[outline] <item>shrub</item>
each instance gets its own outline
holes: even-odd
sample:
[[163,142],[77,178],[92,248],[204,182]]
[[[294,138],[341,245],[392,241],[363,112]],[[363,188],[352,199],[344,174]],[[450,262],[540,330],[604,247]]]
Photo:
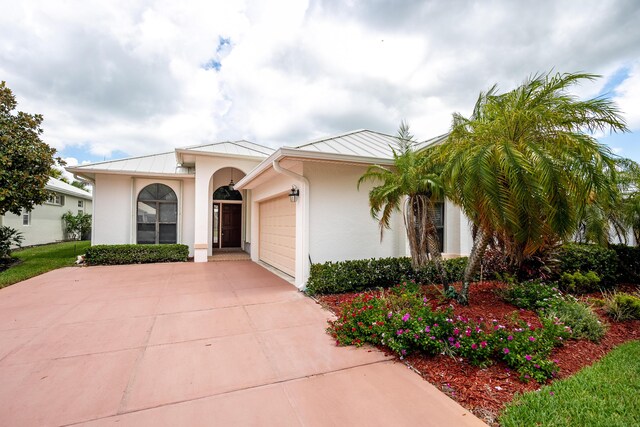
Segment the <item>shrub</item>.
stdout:
[[561,295],[557,288],[539,281],[527,281],[519,283],[511,283],[504,289],[498,291],[499,295],[507,302],[519,308],[534,310],[544,309],[548,307],[557,299],[561,298]]
[[634,295],[621,292],[617,292],[612,294],[607,295],[604,300],[604,311],[616,321],[635,320],[640,320],[640,295]]
[[11,246],[20,246],[24,238],[23,239],[22,233],[13,228],[6,226],[0,226],[0,261],[5,260],[10,257],[11,253]]
[[91,232],[91,227],[92,217],[90,214],[78,212],[75,216],[71,211],[69,211],[61,216],[62,218],[65,232],[68,239],[73,240],[80,240],[84,236]]
[[560,281],[559,280],[560,287],[563,291],[578,294],[596,291],[601,280],[595,272],[591,271],[584,274],[578,271],[572,274],[567,272],[561,274]]
[[584,244],[572,244],[563,245],[558,251],[557,256],[559,261],[558,266],[557,277],[566,272],[574,273],[578,271],[584,273],[591,271],[595,272],[601,279],[601,285],[606,286],[611,286],[617,284],[618,258],[615,251],[601,246]]
[[563,299],[559,299],[554,302],[552,306],[544,311],[544,317],[550,320],[559,321],[570,327],[574,338],[577,339],[585,338],[598,343],[604,336],[607,329],[607,325],[601,322],[596,313],[586,304],[578,301],[571,297],[566,297]]
[[[319,264],[312,264],[306,290],[310,295],[349,292],[377,288],[387,288],[406,280],[414,280],[419,283],[428,284],[440,283],[440,279],[433,263],[429,263],[423,268],[417,271],[412,268],[410,258],[404,257],[400,258],[388,258],[331,262]],[[442,261],[450,281],[458,281],[462,279],[467,258],[457,258]]]
[[609,247],[616,252],[619,261],[617,274],[619,283],[629,283],[640,284],[640,247],[634,247],[623,245],[613,245]]
[[162,262],[171,262],[186,261],[188,256],[188,246],[179,244],[142,245],[128,244],[122,245],[99,245],[88,247],[85,257],[86,264],[95,265],[113,265]]

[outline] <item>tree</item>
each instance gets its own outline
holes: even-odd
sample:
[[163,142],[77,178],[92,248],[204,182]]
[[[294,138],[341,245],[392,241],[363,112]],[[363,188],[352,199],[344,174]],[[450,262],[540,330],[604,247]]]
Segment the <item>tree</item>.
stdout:
[[45,143],[39,138],[42,133],[41,124],[44,118],[38,114],[30,114],[22,112],[15,112],[17,103],[12,92],[3,81],[0,85],[0,215],[10,212],[19,215],[22,209],[31,210],[34,205],[42,204],[48,198],[49,194],[45,187],[56,161],[64,163],[60,158],[54,158],[56,150]]
[[433,148],[430,154],[443,163],[442,177],[448,195],[472,221],[476,231],[459,298],[460,303],[468,303],[468,292],[471,279],[477,270],[488,243],[495,238],[501,241],[511,263],[517,265],[552,241],[565,240],[574,233],[589,201],[611,191],[610,183],[616,182],[614,160],[610,150],[590,136],[596,131],[627,131],[625,124],[613,102],[603,97],[582,101],[567,92],[570,87],[584,80],[593,80],[599,76],[588,74],[548,74],[531,76],[515,90],[499,95],[495,86],[480,95],[471,116],[467,118],[455,112],[450,134],[446,142]]
[[399,152],[393,149],[394,168],[388,168],[378,165],[371,165],[358,181],[358,188],[365,182],[379,183],[369,191],[370,210],[372,217],[379,221],[382,239],[384,230],[390,228],[390,222],[393,212],[402,210],[412,259],[412,267],[417,268],[423,267],[431,257],[440,274],[445,292],[449,292],[449,285],[443,265],[435,222],[435,203],[443,200],[442,186],[438,175],[428,170],[420,155],[413,150],[414,141],[407,124],[402,121],[398,133]]

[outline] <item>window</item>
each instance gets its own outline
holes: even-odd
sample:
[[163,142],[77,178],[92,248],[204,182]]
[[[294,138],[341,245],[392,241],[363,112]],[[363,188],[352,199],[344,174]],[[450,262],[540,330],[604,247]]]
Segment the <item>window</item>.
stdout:
[[29,226],[31,221],[31,212],[23,209],[22,212],[22,225],[25,226]]
[[78,200],[78,206],[79,208],[83,208],[84,206],[84,201],[82,200]]
[[46,203],[54,205],[63,206],[64,204],[64,196],[57,193],[51,193],[46,202]]
[[215,191],[213,195],[213,199],[215,200],[242,201],[242,196],[240,192],[236,190],[232,190],[227,186],[221,186]]
[[177,198],[175,192],[169,187],[163,184],[151,184],[143,189],[138,196],[137,209],[137,244],[152,244],[177,243]]
[[435,210],[435,225],[440,247],[440,252],[444,252],[444,202],[437,202],[434,204]]

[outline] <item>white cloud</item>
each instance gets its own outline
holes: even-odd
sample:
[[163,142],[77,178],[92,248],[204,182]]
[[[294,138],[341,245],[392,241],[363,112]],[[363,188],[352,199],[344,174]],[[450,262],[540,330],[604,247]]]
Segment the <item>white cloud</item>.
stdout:
[[629,129],[633,131],[640,131],[640,62],[636,62],[630,70],[628,77],[615,89],[616,95],[614,99],[625,117],[626,118]]
[[[45,140],[64,152],[65,148],[82,149],[96,158],[108,157],[116,151],[137,155],[223,139],[245,138],[274,146],[299,144],[313,138],[364,127],[394,134],[401,119],[407,119],[418,138],[427,138],[447,131],[454,110],[468,115],[479,92],[498,82],[502,90],[509,90],[532,73],[549,71],[584,71],[604,74],[603,80],[575,89],[580,96],[594,96],[620,67],[629,65],[640,56],[640,9],[633,0],[616,2],[582,1],[522,3],[496,0],[491,2],[435,1],[392,2],[261,0],[214,1],[200,0],[182,4],[170,0],[126,1],[65,3],[25,0],[5,4],[0,19],[0,75],[15,92],[22,110],[44,114]],[[638,64],[617,91],[617,100],[636,130],[640,125]],[[219,49],[220,39],[230,40]]]

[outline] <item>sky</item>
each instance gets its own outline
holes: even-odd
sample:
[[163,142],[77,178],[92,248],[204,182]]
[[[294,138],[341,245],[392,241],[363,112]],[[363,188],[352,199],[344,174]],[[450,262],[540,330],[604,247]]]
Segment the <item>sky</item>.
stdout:
[[640,1],[574,0],[415,1],[349,0],[246,0],[138,1],[134,0],[74,1],[0,0],[0,77],[16,95],[19,110],[44,115],[42,140],[55,147],[69,165],[170,151],[177,147],[241,139],[273,147],[300,145],[311,140],[364,128],[395,135],[401,120],[406,120],[419,141],[447,132],[454,112],[469,115],[479,93],[495,84],[503,91],[511,90],[532,74],[550,72],[586,72],[602,75],[597,81],[574,88],[579,97],[608,96],[615,101],[626,119],[630,134],[596,136],[617,154],[640,162]]

